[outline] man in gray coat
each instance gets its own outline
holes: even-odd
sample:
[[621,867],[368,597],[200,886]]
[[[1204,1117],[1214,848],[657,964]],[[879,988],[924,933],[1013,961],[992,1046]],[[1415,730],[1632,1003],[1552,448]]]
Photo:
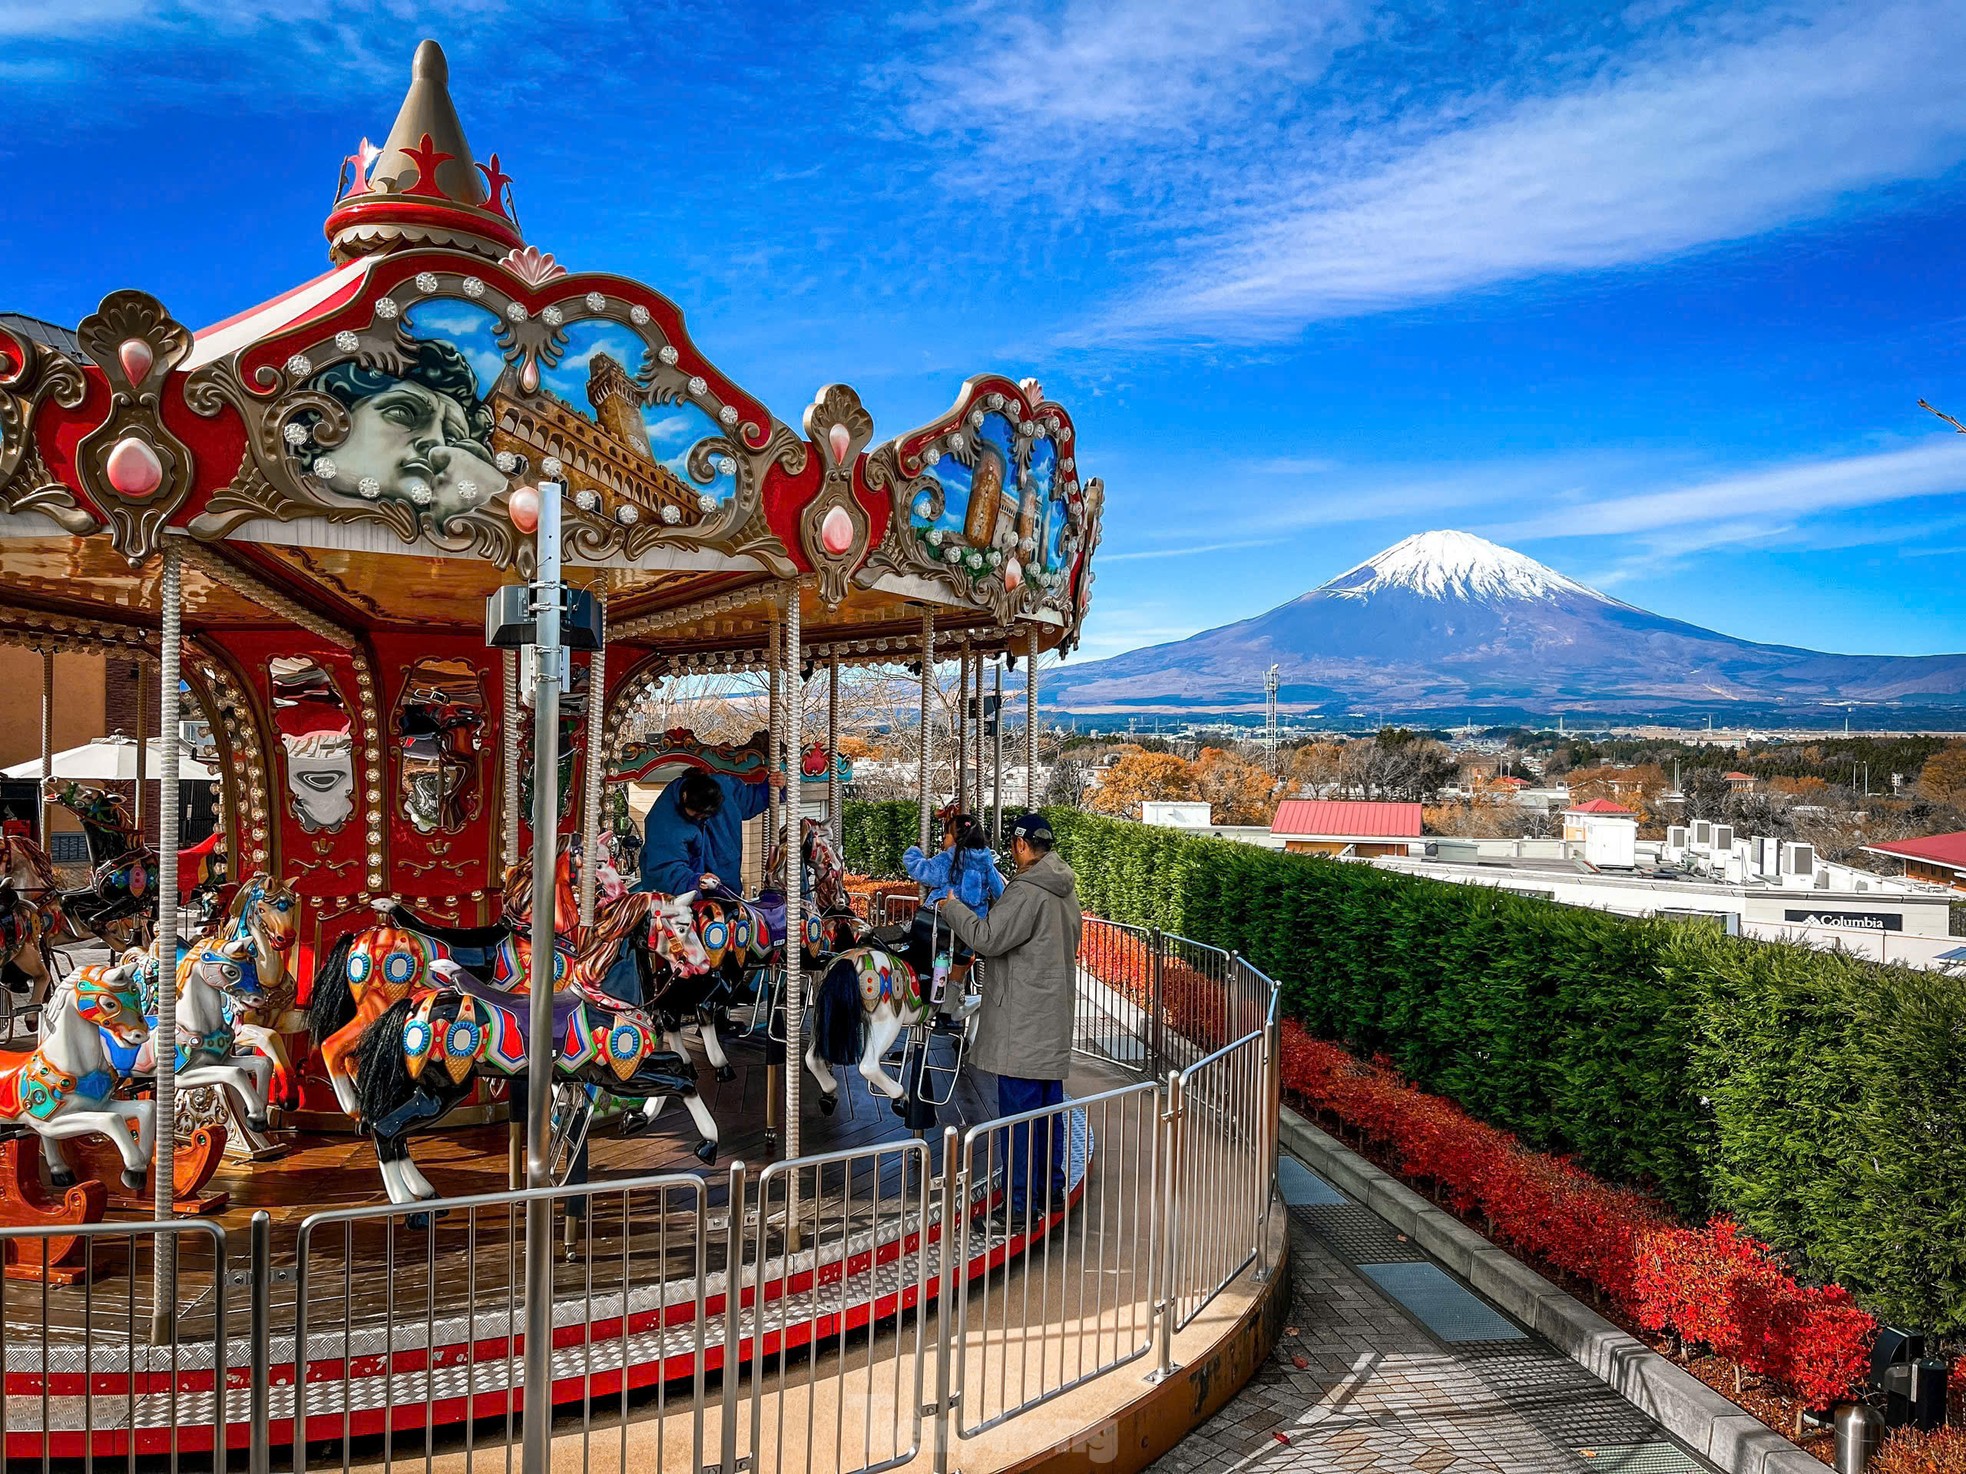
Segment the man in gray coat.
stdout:
[[[1042,814],[1030,813],[1016,821],[1012,833],[1016,873],[983,919],[954,897],[937,903],[954,935],[985,960],[977,1036],[968,1060],[998,1078],[999,1113],[1007,1116],[1062,1104],[1075,1026],[1076,960],[1082,914],[1071,869],[1052,851],[1053,833]],[[1062,1114],[1012,1130],[1005,1206],[1014,1217],[1043,1216],[1062,1189]]]

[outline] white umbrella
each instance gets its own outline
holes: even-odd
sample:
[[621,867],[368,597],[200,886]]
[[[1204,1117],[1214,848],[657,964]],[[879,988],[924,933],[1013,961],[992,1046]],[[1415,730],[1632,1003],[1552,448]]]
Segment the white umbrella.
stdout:
[[[52,776],[86,783],[133,782],[137,778],[135,740],[117,735],[52,754]],[[188,745],[180,743],[180,782],[209,782],[217,777],[217,770],[195,759]],[[39,779],[42,770],[39,756],[6,768],[3,775],[12,779]],[[163,753],[163,739],[153,738],[148,741],[146,779],[156,781],[160,771]]]

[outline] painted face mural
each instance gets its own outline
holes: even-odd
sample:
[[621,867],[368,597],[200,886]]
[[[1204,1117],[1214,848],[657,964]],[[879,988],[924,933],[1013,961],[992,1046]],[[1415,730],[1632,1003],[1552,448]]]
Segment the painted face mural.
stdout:
[[485,722],[483,692],[479,673],[467,659],[426,657],[411,667],[395,714],[402,816],[422,833],[461,830],[476,810],[478,795],[476,778]]
[[290,809],[307,833],[338,831],[352,814],[355,798],[351,717],[329,674],[310,657],[275,657],[268,662],[274,722],[284,750]]
[[492,413],[478,391],[477,377],[465,356],[447,342],[417,342],[402,373],[393,375],[361,364],[341,363],[317,376],[312,385],[346,407],[351,425],[344,441],[312,456],[312,472],[336,491],[363,498],[407,501],[426,511],[440,526],[458,513],[486,502],[506,490],[507,478],[497,467],[491,443]]

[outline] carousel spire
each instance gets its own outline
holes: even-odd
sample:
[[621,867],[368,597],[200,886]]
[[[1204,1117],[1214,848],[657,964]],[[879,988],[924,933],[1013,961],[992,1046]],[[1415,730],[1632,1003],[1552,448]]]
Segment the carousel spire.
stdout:
[[496,152],[484,163],[475,162],[450,95],[447,59],[437,41],[425,39],[415,52],[410,86],[385,143],[377,150],[367,142],[345,159],[335,206],[326,223],[331,258],[338,263],[408,245],[449,245],[496,258],[523,245]]

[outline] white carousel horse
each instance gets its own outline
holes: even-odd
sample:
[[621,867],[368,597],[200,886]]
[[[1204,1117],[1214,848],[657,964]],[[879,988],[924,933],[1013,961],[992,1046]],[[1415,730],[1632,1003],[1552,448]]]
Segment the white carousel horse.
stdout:
[[[206,938],[193,942],[179,960],[176,968],[175,1055],[176,1085],[181,1091],[214,1086],[223,1092],[249,1130],[264,1133],[268,1128],[267,1109],[275,1062],[261,1053],[239,1053],[235,1014],[257,1008],[262,997],[252,941]],[[157,1051],[160,1045],[152,1018],[150,1032],[134,1057],[130,1073],[141,1078],[155,1075]],[[154,952],[139,954],[145,971],[153,980],[157,971]]]
[[0,1055],[0,1123],[36,1132],[55,1182],[63,1187],[73,1180],[57,1145],[61,1139],[95,1133],[108,1137],[124,1160],[123,1184],[134,1190],[143,1187],[151,1157],[154,1128],[154,1101],[115,1099],[117,1076],[105,1047],[104,1034],[127,1047],[140,1047],[150,1036],[141,1001],[140,963],[128,960],[114,965],[80,967],[57,985],[44,1006],[42,1038],[33,1053]]
[[[906,1088],[883,1069],[882,1060],[905,1028],[921,1022],[935,1007],[914,968],[904,959],[879,947],[857,947],[833,958],[822,977],[815,995],[811,1040],[803,1061],[820,1087],[819,1105],[823,1114],[832,1114],[837,1104],[838,1082],[832,1067],[851,1064],[879,1093],[899,1102]],[[964,999],[962,1018],[981,1000]]]

